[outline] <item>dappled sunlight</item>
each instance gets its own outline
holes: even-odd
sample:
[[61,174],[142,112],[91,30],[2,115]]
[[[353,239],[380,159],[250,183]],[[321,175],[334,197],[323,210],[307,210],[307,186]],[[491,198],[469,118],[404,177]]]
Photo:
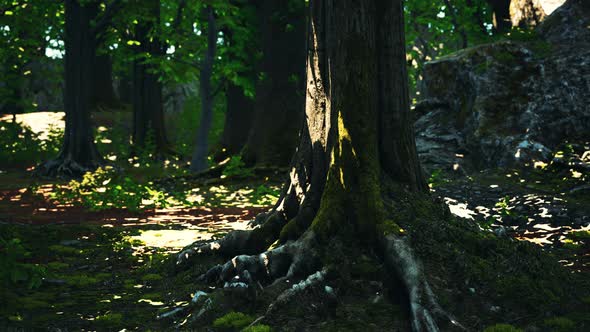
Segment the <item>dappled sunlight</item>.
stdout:
[[176,252],[196,241],[206,241],[211,240],[214,234],[206,228],[199,230],[192,229],[176,230],[148,230],[142,231],[140,235],[132,236],[131,239],[140,241],[149,247],[165,248],[170,252]]

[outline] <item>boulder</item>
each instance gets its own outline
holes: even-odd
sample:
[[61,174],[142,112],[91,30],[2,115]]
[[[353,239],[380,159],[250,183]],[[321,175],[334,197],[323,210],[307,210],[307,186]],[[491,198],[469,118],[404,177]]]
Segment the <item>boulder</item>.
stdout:
[[531,165],[538,161],[549,162],[552,157],[552,151],[565,142],[579,141],[590,142],[590,14],[585,0],[570,0],[546,19],[532,35],[469,48],[428,63],[424,67],[423,80],[419,88],[421,99],[415,107],[417,148],[427,173],[437,169],[448,170],[474,170],[498,167],[517,167]]

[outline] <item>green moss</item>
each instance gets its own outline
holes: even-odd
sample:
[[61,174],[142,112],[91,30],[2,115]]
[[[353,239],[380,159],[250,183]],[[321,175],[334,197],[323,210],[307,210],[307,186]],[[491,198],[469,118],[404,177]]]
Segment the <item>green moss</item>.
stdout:
[[566,239],[563,243],[563,247],[567,249],[573,250],[577,250],[583,247],[582,246],[579,242],[576,242],[570,239]]
[[522,330],[508,324],[497,324],[486,328],[483,332],[522,332]]
[[96,322],[102,325],[109,326],[116,326],[121,324],[123,317],[123,315],[118,313],[107,313],[107,314],[96,317],[95,322]]
[[243,329],[254,321],[254,318],[250,316],[240,312],[231,312],[218,318],[213,322],[213,327],[221,329]]
[[586,231],[574,231],[568,234],[567,237],[576,240],[590,240],[590,231],[584,230]]
[[379,233],[385,235],[383,236],[394,235],[401,235],[405,233],[405,231],[396,223],[393,220],[387,219],[385,221],[377,225],[377,228]]
[[546,319],[543,323],[543,325],[551,330],[551,331],[556,332],[566,332],[575,331],[575,323],[571,320],[567,318],[563,317],[554,317],[552,318]]
[[153,274],[148,274],[144,275],[141,279],[146,282],[150,282],[162,280],[163,278],[162,276],[158,274],[155,274],[151,273]]
[[57,262],[51,262],[47,263],[47,268],[54,271],[62,270],[68,268],[70,265],[66,263],[55,261]]
[[280,236],[279,235],[280,242],[285,242],[289,240],[293,240],[297,238],[301,234],[301,230],[299,230],[296,219],[292,219],[281,229]]
[[70,285],[78,287],[83,287],[95,284],[99,282],[99,278],[92,277],[86,274],[77,274],[73,275],[63,275],[59,278],[63,279]]
[[49,250],[55,253],[65,255],[75,255],[80,253],[80,250],[75,248],[59,245],[53,245],[48,247]]
[[242,330],[242,332],[270,332],[272,331],[270,327],[270,326],[265,325],[261,324],[259,325],[255,325]]
[[28,309],[32,309],[49,308],[51,305],[45,301],[32,297],[22,297],[17,300],[17,305],[19,308]]

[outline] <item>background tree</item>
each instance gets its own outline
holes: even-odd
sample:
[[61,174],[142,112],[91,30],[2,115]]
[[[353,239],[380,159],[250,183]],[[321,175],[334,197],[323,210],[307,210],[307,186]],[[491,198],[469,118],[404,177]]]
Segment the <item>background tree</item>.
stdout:
[[206,29],[201,30],[207,37],[207,47],[204,57],[201,61],[200,79],[201,119],[196,138],[195,147],[192,158],[190,169],[194,172],[199,172],[205,170],[208,166],[209,139],[208,138],[212,120],[213,110],[213,102],[214,94],[212,86],[213,67],[217,50],[217,39],[218,33],[214,9],[210,5],[203,8],[203,15],[207,21]]
[[37,173],[44,176],[64,176],[68,177],[79,176],[90,170],[94,170],[102,164],[103,160],[96,147],[90,119],[90,109],[89,104],[92,84],[87,79],[91,74],[92,62],[95,55],[96,45],[95,32],[91,25],[94,11],[91,7],[92,3],[83,5],[76,0],[65,0],[65,33],[64,37],[65,49],[65,91],[64,95],[66,119],[66,125],[63,144],[60,154],[56,159],[44,163],[37,168]]
[[144,12],[135,26],[135,49],[137,53],[133,65],[133,108],[134,118],[133,141],[134,146],[139,149],[145,149],[148,142],[152,143],[155,148],[155,154],[159,155],[171,153],[171,149],[167,138],[164,120],[164,115],[162,89],[162,83],[157,63],[162,60],[165,52],[164,45],[161,40],[160,15],[160,9],[161,5],[159,0],[141,1]]
[[299,92],[304,88],[305,38],[305,2],[301,0],[278,1],[268,0],[261,0],[257,15],[259,22],[262,52],[259,68],[257,70],[260,74],[256,89],[255,112],[250,133],[246,144],[242,152],[242,159],[249,164],[288,166],[297,143],[297,135],[302,119],[305,96]]

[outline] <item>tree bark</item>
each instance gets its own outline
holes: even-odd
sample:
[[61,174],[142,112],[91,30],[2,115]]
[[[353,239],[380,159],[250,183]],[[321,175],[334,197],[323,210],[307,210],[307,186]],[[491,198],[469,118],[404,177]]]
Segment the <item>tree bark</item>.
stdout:
[[64,96],[66,119],[63,144],[60,154],[55,160],[49,161],[39,166],[36,171],[38,175],[49,176],[76,177],[93,170],[103,164],[103,160],[96,147],[92,130],[89,102],[91,83],[87,80],[91,75],[92,61],[95,55],[96,45],[95,37],[91,30],[90,22],[93,17],[91,9],[87,6],[83,6],[76,0],[65,0],[65,91]]
[[[133,142],[136,148],[145,149],[150,142],[154,145],[156,155],[163,155],[171,153],[166,133],[164,118],[162,87],[157,70],[157,65],[148,62],[147,57],[142,57],[135,60],[133,66],[133,107],[134,119]],[[150,0],[141,3],[151,12],[151,19],[138,24],[136,28],[136,39],[141,43],[135,50],[141,54],[147,55],[152,59],[163,55],[163,49],[158,37],[160,18],[160,0]]]
[[263,56],[259,70],[261,76],[256,89],[255,112],[251,130],[245,147],[242,153],[243,160],[249,164],[284,166],[289,164],[297,144],[297,135],[302,121],[305,96],[301,93],[304,89],[305,47],[305,9],[304,2],[300,1],[292,8],[287,7],[287,1],[263,0],[259,11],[260,29],[262,37]]
[[213,67],[216,53],[217,37],[217,32],[215,14],[212,6],[208,6],[204,9],[204,13],[207,18],[207,50],[201,65],[200,74],[200,79],[201,117],[190,168],[192,172],[199,172],[205,170],[208,166],[208,159],[209,145],[208,138],[212,122],[213,110],[213,101],[214,97],[212,89],[212,83]]

